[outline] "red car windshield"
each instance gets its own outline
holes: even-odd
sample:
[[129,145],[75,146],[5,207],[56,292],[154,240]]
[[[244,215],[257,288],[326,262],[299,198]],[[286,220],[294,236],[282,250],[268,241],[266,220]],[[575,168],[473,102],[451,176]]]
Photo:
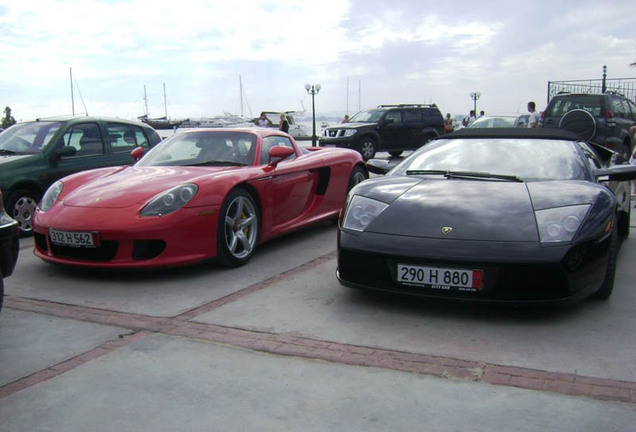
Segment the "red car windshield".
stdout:
[[138,166],[220,166],[224,165],[235,166],[253,165],[256,146],[256,135],[246,132],[228,132],[216,130],[206,130],[176,134],[162,142],[152,150],[137,163]]

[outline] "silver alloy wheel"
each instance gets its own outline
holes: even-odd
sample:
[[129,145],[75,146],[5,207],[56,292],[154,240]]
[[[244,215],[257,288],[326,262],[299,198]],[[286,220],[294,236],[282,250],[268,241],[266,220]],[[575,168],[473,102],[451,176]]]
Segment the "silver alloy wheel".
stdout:
[[16,201],[11,215],[18,223],[20,230],[26,233],[32,232],[33,228],[33,218],[37,204],[36,200],[29,196],[21,196]]
[[376,152],[376,146],[374,140],[371,138],[364,138],[360,144],[360,152],[362,156],[365,161],[369,159],[373,158]]
[[228,251],[234,257],[238,259],[243,259],[251,254],[257,242],[258,224],[258,213],[252,201],[244,196],[238,196],[232,200],[227,208],[224,225],[225,229],[225,240]]

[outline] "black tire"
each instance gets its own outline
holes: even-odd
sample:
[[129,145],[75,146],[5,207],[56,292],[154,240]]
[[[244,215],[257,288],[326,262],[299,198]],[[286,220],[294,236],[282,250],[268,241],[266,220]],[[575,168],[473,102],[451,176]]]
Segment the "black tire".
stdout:
[[619,238],[623,240],[628,238],[630,233],[631,209],[633,205],[630,200],[629,206],[629,210],[626,212],[620,212],[619,216],[618,228],[618,232]]
[[596,122],[593,116],[588,111],[581,109],[575,109],[566,113],[561,119],[559,124],[559,128],[567,130],[576,133],[582,140],[589,141],[596,135]]
[[362,156],[365,161],[366,161],[374,157],[377,150],[377,144],[375,139],[371,137],[363,137],[360,141],[358,146],[358,150]]
[[236,267],[247,263],[255,251],[258,243],[260,226],[260,214],[255,202],[251,195],[243,189],[238,188],[230,192],[222,205],[217,228],[217,258],[220,264],[229,267]]
[[347,192],[351,190],[355,186],[359,183],[367,179],[368,179],[368,174],[364,169],[359,166],[355,166],[352,171],[350,175],[349,181],[348,183]]
[[21,236],[30,236],[33,232],[33,218],[39,198],[36,194],[26,189],[22,189],[10,193],[6,202],[6,210],[9,215],[18,222]]
[[404,152],[402,151],[389,151],[389,154],[393,157],[398,157]]
[[602,300],[606,300],[612,295],[615,279],[616,263],[618,251],[618,236],[617,227],[614,225],[611,236],[610,241],[607,264],[604,280],[599,290],[592,295],[592,298]]

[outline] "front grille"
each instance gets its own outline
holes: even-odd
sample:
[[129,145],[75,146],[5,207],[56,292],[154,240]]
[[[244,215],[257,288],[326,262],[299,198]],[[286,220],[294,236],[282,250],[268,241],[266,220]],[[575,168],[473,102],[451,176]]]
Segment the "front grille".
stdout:
[[72,247],[54,244],[51,244],[51,251],[54,256],[62,258],[69,258],[88,261],[111,261],[116,255],[118,248],[118,241],[102,241],[100,246],[92,248],[84,247]]
[[[455,297],[478,297],[501,300],[530,300],[560,298],[567,296],[569,292],[570,283],[558,264],[536,264],[532,265],[514,264],[489,264],[473,262],[460,264],[459,267],[482,269],[484,273],[485,287],[481,293],[454,293]],[[439,291],[421,287],[412,287],[401,285],[396,282],[395,270],[398,262],[416,264],[422,264],[410,258],[388,257],[375,254],[339,249],[338,254],[338,269],[340,277],[344,280],[351,283],[393,291],[425,295],[439,295]],[[444,267],[458,265],[443,262],[427,261],[425,265]]]

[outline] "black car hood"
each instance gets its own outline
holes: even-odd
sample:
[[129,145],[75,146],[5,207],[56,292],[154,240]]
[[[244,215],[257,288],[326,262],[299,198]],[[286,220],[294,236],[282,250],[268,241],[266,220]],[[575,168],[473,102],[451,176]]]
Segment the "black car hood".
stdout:
[[448,239],[480,241],[526,241],[537,242],[539,238],[534,211],[547,208],[583,204],[591,204],[596,202],[602,187],[588,182],[568,182],[564,181],[525,183],[455,179],[429,179],[390,176],[363,182],[356,191],[356,195],[362,195],[390,204],[369,226],[366,231],[385,234]]

